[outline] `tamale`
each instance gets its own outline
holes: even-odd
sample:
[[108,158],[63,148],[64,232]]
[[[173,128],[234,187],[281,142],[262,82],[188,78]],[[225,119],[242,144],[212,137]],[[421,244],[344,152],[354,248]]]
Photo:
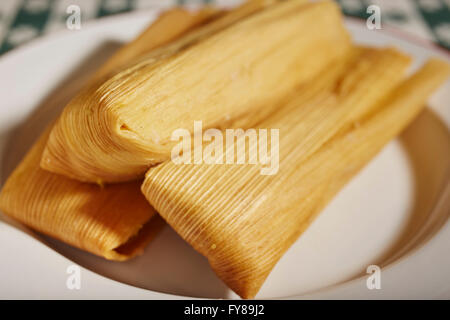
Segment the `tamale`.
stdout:
[[200,32],[200,40],[195,36],[177,50],[170,46],[130,66],[111,77],[89,86],[68,104],[51,132],[41,163],[42,168],[82,181],[95,182],[118,182],[136,179],[143,176],[148,167],[169,158],[173,144],[170,140],[172,132],[179,128],[191,128],[193,120],[202,120],[205,127],[218,126],[230,119],[245,119],[241,124],[251,123],[273,111],[272,106],[296,86],[307,82],[332,61],[343,55],[350,47],[349,36],[342,23],[342,18],[337,5],[329,1],[308,3],[298,0],[275,3],[211,35]]
[[[39,164],[51,129],[51,126],[41,136],[7,180],[0,194],[0,208],[5,214],[34,229],[79,248],[112,260],[125,260],[139,254],[164,223],[147,201],[140,191],[140,182],[138,181],[102,187],[92,184],[83,183],[41,169]],[[184,10],[176,9],[164,13],[155,23],[150,26],[134,41],[122,48],[107,61],[94,76],[93,82],[128,61],[173,39],[214,16],[215,12],[210,10],[194,13]]]
[[[163,223],[139,191],[140,185],[139,181],[100,187],[94,184],[87,184],[45,171],[38,166],[50,130],[46,131],[32,148],[7,181],[0,194],[0,207],[3,212],[22,223],[36,230],[79,248],[112,260],[124,260],[139,254],[152,238]],[[132,245],[126,244],[132,240]],[[125,251],[121,246],[127,246]]]
[[[273,126],[266,120],[265,127],[280,127],[280,165],[278,173],[272,176],[260,175],[260,165],[177,165],[172,162],[167,162],[148,170],[142,189],[148,200],[175,231],[207,258],[214,271],[228,286],[243,298],[253,298],[268,275],[282,255],[302,233],[320,210],[353,174],[366,164],[385,144],[402,130],[422,109],[427,98],[448,76],[449,68],[447,64],[433,60],[408,80],[389,86],[384,83],[395,74],[383,77],[383,72],[392,69],[384,64],[371,64],[370,73],[358,75],[357,68],[349,68],[349,73],[333,88],[329,111],[315,118],[304,119],[311,99],[302,99],[298,108],[293,108]],[[359,102],[366,107],[354,112],[344,121],[332,123],[341,127],[334,130],[335,134],[327,140],[322,139],[333,126],[327,125],[332,110],[346,105],[346,101]],[[312,103],[315,109],[331,99],[321,98],[320,104]],[[339,92],[346,92],[343,98],[339,98]],[[348,84],[353,89],[345,90]],[[374,99],[377,91],[379,96]]]
[[[94,79],[99,79],[112,73],[120,66],[124,66],[128,64],[138,57],[146,57],[158,55],[160,51],[154,50],[149,53],[150,49],[156,48],[165,45],[169,45],[171,51],[176,51],[192,42],[197,41],[201,38],[220,30],[257,11],[274,3],[279,0],[251,0],[246,2],[242,5],[226,13],[215,8],[207,7],[197,11],[191,12],[181,8],[175,8],[163,13],[146,31],[141,33],[137,38],[123,47],[100,68],[95,74]],[[186,36],[179,39],[181,34],[185,34],[187,30],[190,31]],[[167,48],[163,50],[166,54]],[[172,41],[177,38],[179,41]],[[205,28],[197,28],[203,26]]]

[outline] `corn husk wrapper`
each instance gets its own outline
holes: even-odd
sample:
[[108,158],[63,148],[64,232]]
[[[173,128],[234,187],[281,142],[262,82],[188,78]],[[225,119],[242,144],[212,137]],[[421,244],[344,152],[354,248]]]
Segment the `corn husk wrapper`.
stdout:
[[52,131],[40,164],[44,169],[83,181],[96,182],[117,182],[141,178],[149,166],[169,158],[172,145],[170,139],[173,131],[179,128],[192,129],[193,120],[202,120],[205,128],[219,126],[230,120],[246,118],[240,123],[250,125],[274,111],[271,107],[297,85],[307,82],[332,61],[343,55],[350,47],[348,34],[343,26],[339,10],[335,3],[327,1],[306,4],[299,0],[294,0],[274,4],[217,32],[201,32],[187,42],[180,39],[182,45],[169,46],[129,67],[107,80],[88,87],[69,103]]
[[[175,8],[165,12],[143,32],[135,39],[123,47],[100,68],[95,74],[94,79],[99,79],[113,75],[115,71],[120,71],[119,69],[131,64],[134,59],[143,60],[170,52],[175,52],[188,45],[224,28],[276,2],[278,0],[251,0],[246,2],[242,5],[230,11],[226,12],[213,8],[207,6],[200,10],[196,11],[190,11],[180,8]],[[167,47],[149,51],[151,49],[158,48],[163,46]],[[187,35],[185,31],[189,31]]]
[[[51,128],[50,126],[42,135],[7,180],[0,194],[0,209],[12,218],[34,229],[79,248],[108,259],[122,261],[140,254],[164,223],[147,201],[140,191],[140,182],[138,181],[102,187],[94,184],[83,183],[40,169],[40,162]],[[185,10],[175,9],[164,14],[135,40],[121,49],[106,62],[97,72],[91,81],[101,77],[128,61],[169,41],[213,17],[216,13],[210,10],[193,13]]]
[[40,159],[48,137],[49,129],[32,148],[9,178],[4,186],[0,195],[0,206],[2,211],[20,222],[38,231],[79,248],[112,260],[124,260],[141,253],[146,244],[152,239],[160,227],[164,224],[139,191],[140,185],[139,181],[102,187],[94,184],[87,184],[44,171],[39,165]]
[[[172,162],[167,162],[149,170],[142,188],[143,193],[160,214],[183,238],[208,259],[215,272],[228,286],[243,298],[253,298],[274,266],[284,253],[307,227],[316,215],[350,178],[374,156],[385,144],[407,126],[422,109],[427,98],[448,75],[448,65],[439,61],[431,61],[422,70],[407,81],[386,86],[398,73],[386,74],[393,66],[387,67],[385,62],[377,64],[372,61],[369,73],[358,75],[358,68],[349,68],[348,73],[331,92],[336,103],[331,103],[328,112],[314,118],[304,118],[310,102],[300,99],[301,103],[277,124],[280,129],[280,164],[278,173],[272,176],[264,176],[260,174],[261,165],[177,165]],[[347,104],[348,98],[355,103],[359,101],[359,111],[354,111],[347,121],[327,123],[333,112]],[[333,137],[323,140],[333,125],[338,126]],[[320,104],[313,103],[314,108],[326,108],[323,102],[329,100],[322,97]],[[340,92],[347,92],[342,98],[338,98]],[[351,91],[343,90],[351,83]],[[269,128],[270,120],[264,124]],[[283,131],[286,124],[289,129]]]

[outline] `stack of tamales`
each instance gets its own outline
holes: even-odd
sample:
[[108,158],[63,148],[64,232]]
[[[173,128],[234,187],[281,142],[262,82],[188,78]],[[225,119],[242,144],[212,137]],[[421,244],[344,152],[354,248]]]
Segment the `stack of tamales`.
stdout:
[[[339,190],[392,139],[400,133],[423,109],[428,98],[450,75],[450,65],[433,58],[411,76],[406,76],[411,61],[409,57],[393,48],[369,48],[352,45],[337,5],[331,1],[262,1],[254,0],[228,13],[208,8],[195,13],[178,9],[165,13],[136,39],[111,58],[70,102],[55,123],[49,126],[6,182],[0,195],[0,208],[7,214],[30,227],[82,249],[112,260],[125,260],[141,252],[165,221],[194,248],[206,257],[217,275],[242,298],[253,298],[277,262]],[[181,164],[171,161],[172,133],[179,128],[192,130],[194,121],[202,121],[204,128],[279,129],[279,140],[267,142],[267,150],[278,150],[276,172],[270,176],[261,174],[264,162],[225,165],[204,163]],[[235,145],[226,145],[222,157],[234,151]],[[245,150],[247,159],[251,150]]]

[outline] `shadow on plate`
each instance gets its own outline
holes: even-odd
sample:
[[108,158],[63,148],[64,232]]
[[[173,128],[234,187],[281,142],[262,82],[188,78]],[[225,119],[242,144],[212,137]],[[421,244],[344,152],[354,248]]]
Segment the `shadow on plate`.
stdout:
[[[408,221],[397,238],[383,254],[375,258],[371,264],[384,268],[418,249],[434,236],[447,221],[450,217],[450,134],[446,126],[434,112],[427,108],[415,119],[399,137],[403,147],[407,154],[414,176],[414,201],[411,205]],[[351,279],[368,276],[365,269],[359,274]]]
[[450,216],[450,134],[445,124],[430,110],[426,108],[402,134],[400,139],[408,155],[413,169],[415,181],[414,202],[408,223],[400,236],[386,253],[377,259],[374,264],[381,266],[386,266],[417,248],[428,240],[446,223]]

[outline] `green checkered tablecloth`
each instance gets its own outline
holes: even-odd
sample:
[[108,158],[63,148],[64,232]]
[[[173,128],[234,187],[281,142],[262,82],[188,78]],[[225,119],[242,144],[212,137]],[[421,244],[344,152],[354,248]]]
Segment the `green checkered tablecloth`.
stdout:
[[[10,50],[38,36],[60,29],[66,28],[66,21],[68,16],[67,9],[70,5],[78,5],[81,10],[81,22],[104,16],[136,10],[151,8],[166,8],[176,5],[184,5],[193,6],[205,3],[211,3],[221,6],[234,5],[242,2],[238,0],[0,0],[0,54]],[[372,4],[378,5],[381,9],[382,25],[391,25],[414,35],[437,43],[443,47],[450,49],[450,0],[338,0],[345,14],[365,19],[370,15],[367,11],[368,6]]]

